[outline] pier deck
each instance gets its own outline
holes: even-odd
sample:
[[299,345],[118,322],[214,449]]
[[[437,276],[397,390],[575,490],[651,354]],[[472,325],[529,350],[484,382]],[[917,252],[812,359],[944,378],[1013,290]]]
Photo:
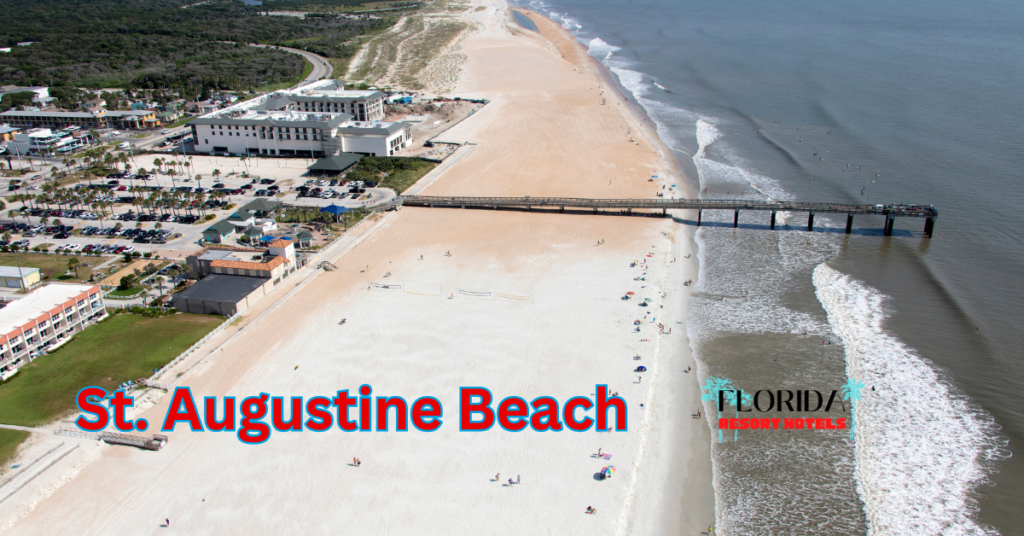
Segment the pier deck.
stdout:
[[877,215],[886,217],[884,234],[888,236],[892,234],[895,217],[925,218],[925,234],[931,238],[938,213],[934,206],[903,204],[883,205],[785,201],[772,202],[748,200],[651,199],[599,199],[543,197],[470,197],[448,196],[401,196],[400,201],[401,205],[426,207],[496,209],[502,208],[555,209],[563,212],[566,208],[579,210],[586,209],[596,211],[612,209],[623,210],[630,215],[633,210],[659,211],[666,216],[668,210],[698,210],[697,226],[701,226],[703,210],[734,210],[734,227],[738,225],[739,212],[745,209],[771,212],[770,227],[774,230],[777,212],[808,212],[808,230],[813,229],[813,221],[815,213],[834,213],[847,214],[846,233],[852,232],[853,215]]

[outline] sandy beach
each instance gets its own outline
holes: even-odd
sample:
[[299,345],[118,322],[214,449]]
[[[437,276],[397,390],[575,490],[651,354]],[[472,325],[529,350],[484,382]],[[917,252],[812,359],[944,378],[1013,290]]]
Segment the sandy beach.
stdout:
[[[707,422],[694,418],[700,395],[685,330],[686,280],[696,279],[691,229],[668,218],[603,215],[405,208],[390,214],[358,244],[333,261],[340,269],[320,274],[246,326],[212,358],[179,379],[196,396],[329,396],[370,383],[374,395],[439,398],[446,411],[436,432],[276,432],[261,446],[244,445],[231,433],[193,433],[180,425],[160,453],[91,444],[90,457],[74,477],[0,503],[0,525],[10,534],[270,533],[462,534],[696,534],[714,521]],[[555,23],[531,13],[540,34],[519,28],[501,1],[462,15],[477,29],[463,42],[466,57],[455,95],[489,98],[490,105],[446,133],[445,138],[477,145],[420,193],[424,195],[489,195],[653,198],[665,184],[683,183],[657,140],[641,127],[639,117],[609,88],[584,50]],[[459,432],[458,391],[461,386],[486,386],[496,398],[593,396],[597,384],[606,384],[628,402],[628,432],[509,432],[496,427],[484,432]],[[163,419],[169,395],[142,414],[152,423]],[[608,463],[618,468],[612,479],[600,480],[595,475]],[[383,291],[371,283],[401,286]],[[600,448],[611,460],[595,457]]]

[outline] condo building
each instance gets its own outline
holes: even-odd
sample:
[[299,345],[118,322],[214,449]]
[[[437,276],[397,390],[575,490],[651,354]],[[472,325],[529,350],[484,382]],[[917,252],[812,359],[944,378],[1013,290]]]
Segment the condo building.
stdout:
[[20,368],[40,355],[44,351],[53,349],[69,341],[74,334],[107,315],[101,290],[97,285],[51,283],[36,290],[22,298],[11,301],[0,312],[0,379],[6,380]]

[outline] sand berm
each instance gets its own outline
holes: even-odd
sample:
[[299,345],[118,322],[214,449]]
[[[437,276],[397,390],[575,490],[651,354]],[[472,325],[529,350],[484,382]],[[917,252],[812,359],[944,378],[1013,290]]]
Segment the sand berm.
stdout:
[[[363,240],[333,261],[340,269],[321,273],[243,329],[205,364],[180,379],[197,396],[312,396],[372,384],[375,395],[439,397],[445,408],[444,424],[437,432],[277,433],[258,447],[241,444],[231,433],[194,433],[180,426],[160,453],[106,446],[73,477],[31,497],[13,497],[3,512],[6,532],[13,534],[523,534],[694,534],[711,524],[714,513],[706,420],[693,419],[700,395],[685,333],[686,280],[695,278],[690,228],[668,218],[407,207],[386,216]],[[467,60],[455,94],[489,99],[492,104],[446,133],[444,138],[479,144],[421,193],[435,195],[653,198],[666,182],[684,184],[657,139],[640,127],[641,118],[610,89],[590,57],[559,25],[530,12],[540,34],[518,27],[503,2],[488,0],[486,9],[464,14],[476,29],[465,41]],[[628,433],[507,431],[459,432],[459,386],[487,386],[498,400],[507,396],[567,398],[594,395],[596,384],[606,384],[629,402]],[[154,424],[162,420],[170,397],[166,395],[142,415]],[[400,292],[370,289],[371,281],[402,285]],[[594,477],[608,463],[618,468],[611,480]],[[649,368],[641,381],[633,371],[639,364]],[[506,478],[519,476],[522,484],[508,486]],[[612,460],[594,458],[600,447]]]

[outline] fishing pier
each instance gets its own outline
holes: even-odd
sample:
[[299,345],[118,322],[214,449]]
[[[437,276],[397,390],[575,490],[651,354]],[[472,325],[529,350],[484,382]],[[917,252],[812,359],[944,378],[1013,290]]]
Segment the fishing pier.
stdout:
[[769,228],[775,230],[777,212],[802,212],[808,214],[807,230],[812,230],[816,213],[847,214],[845,233],[851,233],[854,215],[873,215],[886,217],[882,233],[891,237],[896,217],[925,218],[924,233],[929,239],[933,234],[937,211],[933,206],[898,204],[882,205],[784,201],[718,200],[681,199],[599,199],[544,197],[478,197],[444,196],[401,196],[396,204],[411,206],[440,208],[509,209],[546,209],[564,212],[567,208],[574,211],[591,210],[595,213],[600,211],[615,210],[631,215],[637,210],[643,213],[667,215],[667,210],[697,210],[697,226],[701,226],[704,210],[734,210],[733,227],[738,227],[740,211],[759,211],[770,212]]

